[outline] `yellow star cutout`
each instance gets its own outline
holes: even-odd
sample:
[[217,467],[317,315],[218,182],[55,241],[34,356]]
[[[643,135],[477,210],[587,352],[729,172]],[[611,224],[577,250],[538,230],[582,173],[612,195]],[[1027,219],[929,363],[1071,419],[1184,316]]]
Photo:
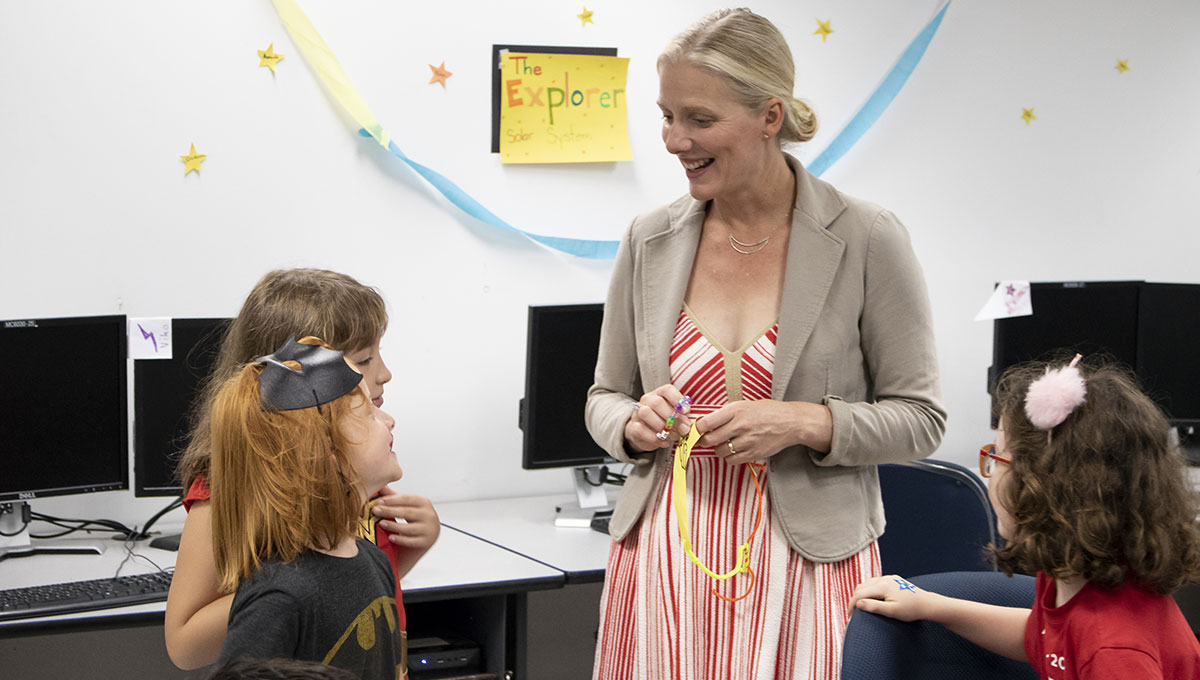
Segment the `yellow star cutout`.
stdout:
[[594,23],[592,18],[593,14],[593,11],[588,11],[585,5],[581,14],[576,15],[581,21],[581,27],[589,23]]
[[827,40],[828,35],[835,31],[831,28],[831,20],[822,21],[817,18],[818,28],[813,34],[822,36],[823,43]]
[[1033,108],[1023,108],[1023,112],[1021,117],[1025,122],[1027,126],[1032,120],[1036,119]]
[[194,170],[198,173],[201,171],[201,163],[206,159],[206,155],[197,153],[193,142],[190,147],[190,151],[188,155],[180,156],[181,160],[185,162],[185,175]]
[[257,52],[260,59],[259,67],[266,66],[274,73],[276,72],[276,64],[286,55],[273,53],[273,43],[271,43],[266,50],[258,50]]
[[1119,72],[1123,73],[1129,70],[1128,59],[1123,59],[1118,61],[1115,67]]
[[429,66],[433,74],[428,84],[431,84],[436,82],[440,83],[445,90],[446,84],[446,79],[452,75],[452,72],[445,69],[445,64],[443,60],[440,66],[434,66],[430,63]]

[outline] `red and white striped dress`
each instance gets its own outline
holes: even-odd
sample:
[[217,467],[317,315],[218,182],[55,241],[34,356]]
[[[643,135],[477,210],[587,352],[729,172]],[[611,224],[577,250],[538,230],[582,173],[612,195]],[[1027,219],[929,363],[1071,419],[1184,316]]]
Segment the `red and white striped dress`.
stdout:
[[[729,598],[745,593],[750,579],[744,573],[723,581],[711,580],[684,554],[671,499],[670,468],[666,467],[639,525],[611,549],[602,601],[594,676],[597,680],[806,678],[836,680],[840,673],[842,641],[853,590],[860,581],[880,574],[879,552],[875,542],[853,557],[834,563],[814,563],[791,551],[781,526],[773,517],[763,471],[763,521],[751,547],[751,564],[756,580],[748,598],[731,604],[711,595],[712,587]],[[730,400],[770,398],[777,324],[748,346],[735,352],[723,351],[707,337],[685,307],[679,317],[670,356],[672,383],[693,399],[692,419],[715,411]],[[687,469],[687,504],[692,545],[698,557],[713,571],[724,574],[735,566],[738,547],[751,534],[757,511],[755,488],[748,466],[727,464],[709,449],[694,448]]]

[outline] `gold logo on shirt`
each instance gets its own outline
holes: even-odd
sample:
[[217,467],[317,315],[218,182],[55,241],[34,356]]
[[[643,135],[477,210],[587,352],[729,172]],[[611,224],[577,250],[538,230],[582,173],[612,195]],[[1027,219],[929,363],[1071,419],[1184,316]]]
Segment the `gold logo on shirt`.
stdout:
[[[357,616],[322,660],[323,665],[331,665],[353,635],[359,650],[366,651],[374,649],[377,643],[391,644],[391,636],[395,635],[398,626],[396,602],[393,597],[383,596],[369,603]],[[400,631],[400,662],[397,666],[397,679],[407,676],[407,651],[406,632]],[[385,641],[377,641],[377,622],[381,617],[385,620],[389,639]],[[358,657],[354,650],[346,650],[347,654]]]

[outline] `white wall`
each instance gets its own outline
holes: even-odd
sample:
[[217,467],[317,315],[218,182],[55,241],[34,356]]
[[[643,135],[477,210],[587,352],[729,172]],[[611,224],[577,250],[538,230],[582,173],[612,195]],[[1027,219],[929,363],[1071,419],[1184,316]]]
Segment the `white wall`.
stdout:
[[[0,0],[0,314],[0,318],[115,313],[184,316],[232,315],[255,280],[270,268],[303,265],[342,270],[384,290],[393,318],[382,349],[395,374],[385,407],[397,417],[397,448],[407,475],[397,486],[443,501],[564,491],[570,487],[566,471],[521,471],[517,402],[523,392],[526,305],[602,301],[611,264],[562,255],[464,217],[394,158],[359,137],[322,91],[268,2],[224,0],[185,4],[158,0],[26,2]],[[1200,109],[1200,5],[1192,0],[1161,0],[1149,8],[1115,0],[1046,2],[955,0],[918,70],[881,120],[825,177],[844,191],[892,208],[908,225],[931,287],[950,429],[938,457],[973,466],[978,445],[989,439],[985,377],[991,350],[991,325],[971,321],[997,279],[1138,279],[1197,282],[1200,144],[1194,113]],[[444,173],[500,216],[525,230],[554,235],[617,240],[632,216],[687,191],[680,167],[661,147],[653,59],[669,37],[717,3],[690,1],[588,3],[596,23],[580,26],[580,5],[551,1],[411,3],[301,0],[382,124],[408,155]],[[634,162],[587,166],[503,167],[489,149],[490,46],[493,42],[614,46],[631,59],[627,99]],[[797,154],[808,161],[830,141],[938,7],[937,1],[849,0],[840,3],[764,1],[753,6],[787,34],[799,66],[797,93],[813,102],[824,124],[820,136]],[[166,499],[134,499],[131,491],[39,502],[42,511],[142,521]],[[191,143],[208,156],[201,174],[184,176],[179,158]],[[271,43],[285,56],[275,76],[257,65],[256,51]],[[446,88],[428,84],[429,67],[444,61],[453,74]],[[824,44],[815,34],[816,18],[830,19],[835,32]],[[1021,107],[1034,107],[1038,119],[1026,126]],[[1128,58],[1131,72],[1117,73],[1116,60]]]

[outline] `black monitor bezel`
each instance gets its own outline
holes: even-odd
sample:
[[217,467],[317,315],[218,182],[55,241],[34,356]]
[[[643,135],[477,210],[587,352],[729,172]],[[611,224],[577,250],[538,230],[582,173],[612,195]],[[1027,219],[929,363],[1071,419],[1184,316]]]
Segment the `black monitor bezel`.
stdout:
[[[147,412],[150,402],[147,383],[149,379],[151,364],[163,361],[190,361],[194,359],[194,346],[184,347],[173,343],[173,358],[168,360],[135,360],[133,370],[134,417],[133,422],[134,493],[135,497],[160,497],[181,495],[184,491],[178,482],[167,486],[150,485],[148,463],[151,458],[165,456],[177,459],[186,443],[186,439],[179,442],[177,451],[152,455],[147,449],[148,444],[146,429],[149,419]],[[232,318],[226,317],[172,318],[172,333],[178,337],[178,328],[196,328],[206,333],[201,339],[216,340],[209,346],[214,361]],[[190,423],[194,399],[198,393],[189,402],[185,412],[179,415],[186,423]],[[201,376],[196,389],[202,389],[206,378]]]
[[1093,353],[1091,348],[1080,346],[1046,346],[1037,354],[1009,362],[1001,350],[1007,339],[1006,335],[1016,333],[1014,326],[1029,324],[1038,312],[1038,292],[1052,290],[1110,290],[1117,288],[1133,293],[1135,297],[1131,316],[1123,322],[1134,334],[1134,346],[1128,356],[1119,356],[1115,353],[1109,353],[1113,358],[1127,364],[1131,370],[1136,369],[1136,352],[1137,296],[1142,280],[1084,281],[1071,281],[1036,281],[1030,283],[1030,301],[1035,315],[1001,318],[993,320],[992,355],[987,378],[987,391],[991,398],[990,424],[993,429],[998,426],[999,413],[995,397],[998,379],[1008,367],[1028,361],[1047,361],[1063,358],[1053,354],[1059,351],[1077,349],[1086,353]]
[[[1145,282],[1141,288],[1137,331],[1138,337],[1138,355],[1137,374],[1147,393],[1163,410],[1170,424],[1183,429],[1200,427],[1200,401],[1193,397],[1195,411],[1191,412],[1186,407],[1180,412],[1181,405],[1176,402],[1175,393],[1164,388],[1163,383],[1156,379],[1157,371],[1152,371],[1150,366],[1156,364],[1164,370],[1180,372],[1197,363],[1194,345],[1188,346],[1197,337],[1181,334],[1177,315],[1173,316],[1174,323],[1151,317],[1145,305],[1161,292],[1169,295],[1173,291],[1186,291],[1189,300],[1200,300],[1200,284]],[[1165,350],[1170,357],[1148,357],[1156,344],[1164,342],[1168,344],[1178,344],[1177,351]],[[1200,320],[1192,320],[1190,329],[1200,328]],[[1190,376],[1200,381],[1200,369]],[[1173,302],[1179,302],[1182,295],[1175,295]],[[1195,311],[1200,316],[1200,303]],[[1160,353],[1165,349],[1159,346]]]
[[[521,401],[519,425],[524,433],[522,445],[522,468],[528,470],[537,470],[593,466],[617,462],[588,436],[583,426],[583,408],[579,410],[580,431],[587,437],[589,454],[548,460],[538,456],[538,433],[541,395],[535,394],[540,373],[544,369],[538,359],[543,350],[539,335],[540,325],[548,315],[570,313],[598,313],[603,318],[604,303],[587,303],[563,305],[530,305],[528,310],[525,396]],[[591,348],[591,338],[580,338],[581,345],[598,352],[599,336],[595,339],[595,347]],[[586,362],[590,375],[594,373],[594,362]],[[586,395],[581,395],[581,401],[586,401]]]
[[[1147,336],[1152,332],[1144,306],[1147,290],[1166,291],[1176,288],[1185,288],[1191,291],[1200,289],[1199,284],[1147,282],[1140,280],[1118,280],[1114,281],[1059,281],[1030,283],[1035,313],[1037,309],[1036,294],[1038,290],[1054,289],[1125,288],[1135,295],[1132,313],[1121,322],[1132,336],[1133,347],[1123,355],[1119,353],[1109,353],[1108,358],[1117,360],[1128,367],[1148,389],[1148,395],[1163,407],[1163,390],[1148,382]],[[991,425],[996,428],[995,386],[999,376],[1008,365],[1002,361],[1001,345],[1005,340],[1001,331],[1010,323],[1010,319],[996,319],[993,323],[992,364],[988,370],[987,390],[992,397]],[[1200,424],[1200,413],[1188,414],[1167,413],[1164,407],[1169,424],[1178,427],[1194,427]],[[1052,352],[1072,347],[1046,347],[1041,355],[1028,358],[1039,360],[1049,360],[1065,357],[1051,356]]]
[[[115,405],[120,413],[120,427],[123,444],[120,456],[120,464],[115,466],[116,478],[98,483],[72,486],[22,489],[10,491],[0,491],[0,503],[18,502],[59,496],[78,495],[108,491],[121,491],[129,488],[130,449],[129,442],[129,417],[128,352],[127,319],[126,315],[96,315],[84,316],[32,318],[4,320],[0,324],[4,329],[88,324],[95,325],[111,324],[110,330],[119,335],[119,357],[113,357],[123,365],[118,383],[119,396]],[[67,357],[55,357],[54,361],[66,361]]]

